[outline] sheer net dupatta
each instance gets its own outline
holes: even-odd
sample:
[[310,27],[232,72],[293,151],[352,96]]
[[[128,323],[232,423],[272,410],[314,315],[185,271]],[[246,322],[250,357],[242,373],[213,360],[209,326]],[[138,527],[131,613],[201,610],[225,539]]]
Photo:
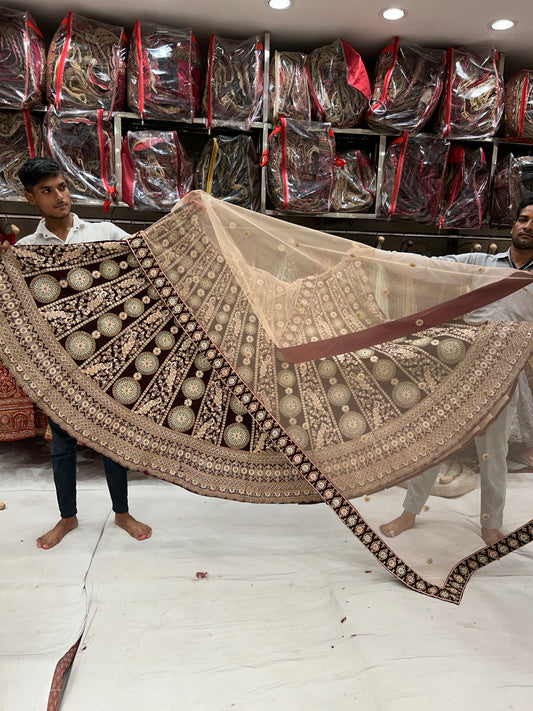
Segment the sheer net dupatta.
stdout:
[[[457,452],[496,417],[508,401],[516,378],[531,352],[532,330],[529,324],[501,323],[469,324],[458,315],[530,283],[531,278],[509,270],[491,270],[381,251],[228,205],[196,191],[177,204],[172,214],[148,230],[144,236],[163,273],[182,320],[200,327],[205,350],[217,361],[222,387],[229,387],[266,436],[383,564],[407,584],[429,594],[457,600],[473,568],[464,568],[451,588],[449,573],[457,562],[457,549],[466,557],[484,545],[477,532],[468,528],[457,506],[447,507],[445,527],[455,531],[463,547],[443,545],[449,533],[441,534],[433,552],[418,555],[419,527],[397,539],[402,546],[412,538],[413,544],[399,556],[375,532],[402,503],[401,489],[384,490],[417,474]],[[347,499],[357,497],[372,524],[371,528]],[[439,561],[428,573],[426,561]]]

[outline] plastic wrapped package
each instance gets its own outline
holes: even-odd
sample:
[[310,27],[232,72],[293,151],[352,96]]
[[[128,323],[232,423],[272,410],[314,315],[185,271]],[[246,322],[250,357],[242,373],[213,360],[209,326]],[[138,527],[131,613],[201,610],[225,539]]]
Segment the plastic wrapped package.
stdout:
[[74,199],[85,200],[102,200],[105,208],[117,198],[115,183],[113,126],[111,122],[103,118],[103,109],[93,112],[65,114],[58,115],[53,107],[49,107],[45,116],[43,128],[45,149],[52,158],[57,161],[68,181],[71,195]]
[[0,197],[23,196],[24,190],[17,176],[19,169],[25,161],[31,158],[43,156],[43,145],[41,120],[34,116],[27,109],[22,111],[0,111]]
[[438,223],[438,228],[450,228],[481,229],[488,207],[490,171],[482,147],[475,148],[453,145],[450,150],[445,173],[440,216]]
[[126,73],[127,41],[123,27],[106,24],[69,12],[58,27],[52,39],[48,53],[47,66],[47,98],[49,103],[54,105],[57,112],[88,111],[103,109],[107,119],[112,112],[122,110],[124,106]]
[[355,148],[338,153],[334,168],[334,177],[331,207],[332,212],[357,212],[369,210],[375,201],[376,183],[376,168],[366,153]]
[[505,104],[504,133],[506,137],[527,141],[533,141],[533,70],[529,70],[523,69],[505,82]]
[[371,94],[370,81],[361,56],[345,41],[338,39],[329,45],[315,49],[308,56],[306,62],[306,72],[314,104],[314,117],[318,120],[329,123],[334,127],[352,127],[359,123],[366,112]]
[[131,208],[143,210],[149,209],[167,211],[190,190],[193,172],[192,164],[188,158],[180,142],[176,131],[129,131],[124,139],[121,152],[122,162],[122,198]]
[[498,70],[499,53],[493,47],[483,55],[477,55],[463,48],[448,48],[447,53],[447,66],[445,86],[438,112],[437,129],[442,138],[487,138],[495,135],[502,119],[504,106],[504,93],[503,80]]
[[400,133],[420,131],[427,122],[435,110],[443,89],[446,64],[446,53],[442,50],[429,49],[410,44],[402,44],[397,36],[393,42],[382,51],[378,59],[372,84],[372,91],[369,110],[365,116],[369,125],[377,130],[392,130]]
[[438,215],[443,184],[444,175],[450,143],[430,134],[406,134],[390,143],[385,154],[381,200],[381,211],[384,216],[411,220],[425,224],[433,223]]
[[169,117],[175,120],[183,119],[192,120],[200,111],[202,80],[202,61],[198,44],[190,28],[176,29],[152,23],[136,21],[128,52],[127,92],[129,108],[142,116]]
[[208,56],[207,78],[203,98],[203,110],[208,122],[208,127],[215,126],[220,121],[233,124],[238,128],[249,129],[253,121],[257,120],[262,116],[264,77],[263,65],[264,57],[263,46],[259,35],[240,41],[211,35]]
[[208,140],[197,159],[194,171],[193,183],[195,188],[203,190],[221,200],[253,210],[258,211],[260,207],[260,180],[258,156],[252,138],[245,135],[230,136],[226,135],[219,135]]
[[315,214],[330,212],[334,177],[335,141],[334,134],[329,123],[311,122],[282,118],[279,124],[271,133],[268,140],[268,147],[262,158],[262,164],[267,166],[267,187],[270,200],[274,208],[291,212]]
[[300,120],[311,120],[311,101],[308,82],[305,72],[306,55],[300,52],[276,51],[270,63],[269,84],[269,120],[275,123],[280,117],[292,118]]
[[491,222],[495,224],[512,225],[516,218],[516,211],[518,204],[522,199],[533,195],[533,156],[516,156],[510,153],[498,161],[493,183],[491,206]]
[[46,50],[42,35],[29,12],[4,7],[0,7],[0,63],[1,69],[0,92],[0,105],[18,109],[33,108],[42,105],[45,86]]

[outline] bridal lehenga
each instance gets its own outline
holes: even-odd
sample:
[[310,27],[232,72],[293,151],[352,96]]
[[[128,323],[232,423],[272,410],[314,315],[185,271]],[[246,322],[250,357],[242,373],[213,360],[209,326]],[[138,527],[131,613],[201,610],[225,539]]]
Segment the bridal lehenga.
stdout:
[[462,316],[478,306],[527,286],[533,277],[513,270],[481,268],[411,255],[390,253],[255,213],[194,190],[156,224],[124,241],[52,247],[20,246],[3,253],[0,284],[0,358],[34,402],[75,437],[134,470],[142,470],[199,494],[257,503],[325,503],[387,570],[408,586],[425,594],[458,603],[471,573],[530,541],[533,535],[527,502],[529,484],[517,482],[508,499],[505,538],[486,549],[475,527],[480,505],[447,501],[435,507],[434,518],[394,539],[381,539],[378,526],[400,510],[403,489],[395,487],[460,449],[496,417],[510,398],[515,381],[533,351],[533,328],[529,323],[501,322],[470,323]]

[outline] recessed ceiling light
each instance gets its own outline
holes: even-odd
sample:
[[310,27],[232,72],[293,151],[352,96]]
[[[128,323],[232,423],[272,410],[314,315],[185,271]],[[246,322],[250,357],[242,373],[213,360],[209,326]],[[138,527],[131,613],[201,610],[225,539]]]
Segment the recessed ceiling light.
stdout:
[[290,8],[294,4],[292,0],[267,0],[267,3],[271,9],[280,10],[285,10]]
[[513,28],[517,24],[515,21],[508,19],[498,19],[493,21],[489,24],[489,28],[495,30],[500,31],[507,30]]
[[398,20],[403,18],[407,14],[405,10],[395,7],[387,8],[380,11],[380,15],[385,19],[390,20]]

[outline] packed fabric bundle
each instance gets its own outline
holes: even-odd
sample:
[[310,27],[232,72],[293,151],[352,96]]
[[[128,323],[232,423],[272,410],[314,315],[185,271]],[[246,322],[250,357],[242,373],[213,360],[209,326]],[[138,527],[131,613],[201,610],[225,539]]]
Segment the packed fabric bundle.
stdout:
[[447,51],[447,68],[445,85],[438,113],[437,129],[442,138],[487,138],[495,135],[502,119],[504,106],[504,91],[503,80],[498,70],[499,53],[493,47],[483,55],[477,55],[463,48],[458,49],[450,48]]
[[0,105],[18,109],[33,108],[42,104],[45,85],[46,49],[42,35],[29,12],[4,7],[0,7],[0,65],[2,69],[0,87]]
[[104,119],[102,110],[83,114],[79,112],[58,115],[52,106],[48,108],[43,124],[45,147],[51,157],[61,166],[62,172],[67,178],[71,195],[74,199],[103,201],[105,209],[116,199],[113,128],[112,123]]
[[334,166],[334,177],[331,207],[331,212],[356,212],[368,210],[374,204],[376,188],[376,168],[366,153],[357,149],[351,149],[338,153]]
[[361,56],[345,41],[338,39],[329,45],[315,49],[308,56],[306,62],[306,73],[314,103],[314,115],[317,120],[328,122],[334,127],[352,127],[359,123],[368,107],[371,91],[369,78]]
[[524,69],[519,72],[506,81],[505,88],[505,104],[504,133],[506,137],[527,141],[533,141],[533,70],[528,70]]
[[276,51],[270,63],[269,88],[269,98],[270,120],[276,122],[282,117],[304,120],[311,120],[311,101],[308,82],[305,72],[306,55],[300,52]]
[[22,111],[0,111],[0,197],[17,196],[23,195],[23,188],[17,176],[19,169],[25,161],[31,158],[42,156],[43,148],[41,121],[35,116],[30,114],[28,110]]
[[195,167],[193,182],[195,188],[200,189],[218,199],[256,211],[260,209],[260,182],[258,156],[252,138],[245,135],[230,136],[225,134],[210,139],[206,144],[198,157]]
[[518,156],[510,153],[498,161],[493,183],[491,209],[491,222],[495,224],[510,225],[515,221],[518,203],[525,197],[533,196],[533,156],[526,155]]
[[193,172],[191,163],[180,142],[176,131],[129,131],[124,139],[121,152],[122,162],[122,198],[130,207],[137,209],[170,210],[174,204],[190,190]]
[[489,194],[489,184],[490,172],[482,147],[475,148],[453,145],[450,150],[446,167],[440,217],[438,221],[438,228],[453,228],[480,229],[487,211]]
[[53,104],[57,112],[84,111],[103,109],[107,118],[115,111],[119,111],[124,107],[126,72],[126,54],[127,42],[123,27],[110,25],[69,12],[58,27],[52,39],[48,54],[47,65],[47,95],[48,103]]
[[434,222],[438,213],[443,185],[444,174],[449,148],[449,143],[429,134],[406,134],[390,143],[387,149],[384,164],[381,200],[381,209],[383,216],[407,219],[426,224]]
[[209,127],[215,125],[220,121],[230,123],[239,128],[249,129],[252,122],[259,119],[262,115],[264,70],[263,69],[264,54],[261,38],[256,36],[241,41],[211,35],[209,48],[207,76],[203,99],[203,109]]
[[333,186],[333,177],[335,154],[335,138],[330,124],[282,118],[279,125],[271,132],[268,141],[268,147],[262,158],[262,164],[267,165],[267,184],[268,194],[273,207],[277,209],[300,213],[324,213],[330,211]]
[[192,120],[199,111],[201,99],[202,65],[200,50],[191,29],[176,29],[152,23],[136,21],[132,35],[128,55],[128,79],[127,92],[129,108],[143,116],[169,117],[175,120],[183,119]]
[[378,59],[372,84],[372,93],[369,110],[366,115],[368,124],[377,130],[393,130],[401,133],[405,131],[418,132],[428,121],[436,107],[443,89],[446,63],[446,53],[441,50],[423,48],[413,44],[402,44],[397,36],[393,42],[382,51]]

